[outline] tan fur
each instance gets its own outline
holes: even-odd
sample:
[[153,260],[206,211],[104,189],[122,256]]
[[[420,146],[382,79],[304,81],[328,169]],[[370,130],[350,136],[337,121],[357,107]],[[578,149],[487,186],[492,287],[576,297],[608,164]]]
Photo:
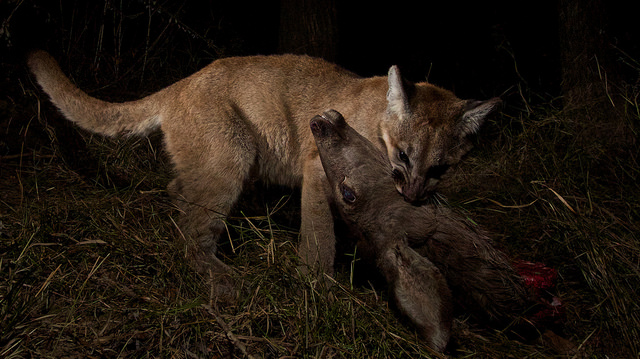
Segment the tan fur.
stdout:
[[[331,107],[348,117],[353,127],[383,150],[388,149],[389,158],[404,177],[398,176],[398,190],[407,192],[407,200],[422,200],[428,188],[424,187],[427,170],[443,160],[452,165],[468,150],[466,135],[481,124],[485,114],[494,109],[495,101],[469,107],[472,102],[458,99],[450,92],[427,83],[407,84],[394,66],[389,77],[362,78],[325,61],[304,56],[258,56],[220,59],[187,78],[140,100],[121,103],[109,103],[91,97],[74,86],[62,72],[54,59],[45,52],[37,51],[30,55],[28,63],[38,82],[65,116],[86,130],[111,136],[123,134],[145,134],[160,127],[177,174],[170,187],[185,215],[180,225],[184,234],[193,239],[205,265],[220,262],[215,260],[216,242],[224,228],[223,220],[236,202],[246,181],[253,175],[271,183],[302,187],[302,214],[300,256],[311,267],[331,273],[335,253],[332,217],[324,194],[327,184],[308,125],[311,116]],[[397,164],[397,146],[409,146],[412,165]]]

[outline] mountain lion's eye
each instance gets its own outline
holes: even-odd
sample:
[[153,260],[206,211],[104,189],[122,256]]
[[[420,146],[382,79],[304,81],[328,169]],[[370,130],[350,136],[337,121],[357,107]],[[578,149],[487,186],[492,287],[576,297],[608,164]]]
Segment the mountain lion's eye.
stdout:
[[346,202],[351,203],[355,202],[356,198],[355,193],[350,188],[343,184],[341,186],[341,190],[343,198]]
[[399,151],[398,156],[399,159],[403,162],[408,165],[409,163],[409,159],[407,155],[404,151]]

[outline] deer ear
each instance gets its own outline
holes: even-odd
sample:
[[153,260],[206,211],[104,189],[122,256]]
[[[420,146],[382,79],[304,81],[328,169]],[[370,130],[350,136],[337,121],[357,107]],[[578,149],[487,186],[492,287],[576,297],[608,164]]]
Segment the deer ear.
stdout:
[[388,76],[388,83],[387,100],[388,104],[387,109],[388,112],[396,115],[400,118],[409,113],[409,98],[407,94],[407,85],[402,78],[398,67],[394,65],[389,69]]
[[485,121],[487,117],[500,108],[502,102],[498,97],[485,101],[477,101],[469,100],[465,107],[465,111],[462,117],[461,130],[462,135],[465,136],[477,133],[480,128]]
[[[430,261],[416,252],[404,242],[394,244],[389,248],[382,250],[382,256],[378,252],[377,264],[380,271],[385,277],[398,310],[412,322],[418,331],[432,348],[441,351],[445,349],[450,336],[452,317],[452,300],[450,290],[444,277],[436,266]],[[394,238],[385,238],[390,241]]]

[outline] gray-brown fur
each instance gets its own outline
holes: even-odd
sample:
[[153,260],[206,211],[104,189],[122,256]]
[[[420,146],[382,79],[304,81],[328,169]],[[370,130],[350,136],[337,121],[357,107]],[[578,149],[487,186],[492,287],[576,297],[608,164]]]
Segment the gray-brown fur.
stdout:
[[383,237],[383,241],[376,241],[373,250],[376,254],[375,263],[385,278],[397,309],[412,322],[421,336],[426,339],[429,346],[439,351],[444,351],[448,343],[451,331],[452,319],[452,295],[445,279],[441,272],[432,262],[409,247],[403,235],[397,234]]
[[496,101],[478,103],[458,99],[450,92],[426,83],[405,84],[394,66],[389,77],[361,78],[352,73],[319,59],[292,55],[243,57],[220,59],[185,79],[140,100],[121,103],[109,103],[90,97],[72,84],[49,54],[38,50],[29,56],[28,63],[38,82],[65,116],[86,130],[112,136],[123,134],[145,134],[157,128],[162,130],[167,151],[175,167],[177,178],[168,186],[185,214],[180,223],[182,234],[194,241],[189,250],[203,269],[214,268],[225,272],[225,266],[215,258],[217,239],[225,229],[223,220],[235,204],[246,182],[254,175],[267,182],[283,185],[302,187],[302,208],[300,257],[312,268],[332,274],[335,251],[332,216],[324,194],[327,184],[308,125],[311,116],[333,107],[349,117],[354,127],[382,150],[390,148],[389,156],[395,156],[395,144],[411,144],[413,161],[427,161],[398,180],[398,189],[409,188],[407,200],[420,199],[428,190],[421,185],[426,172],[413,179],[413,173],[429,167],[435,158],[456,163],[468,148],[466,135],[481,124],[485,115],[495,107]]
[[430,259],[444,274],[457,302],[471,313],[495,319],[512,319],[513,315],[521,314],[532,302],[521,278],[512,266],[508,257],[492,245],[490,240],[482,230],[471,224],[464,218],[447,208],[427,205],[424,211],[408,211],[403,214],[404,221],[413,225],[404,226],[410,246],[420,254]]
[[[427,312],[444,313],[445,301],[449,297],[442,288],[441,273],[452,291],[454,299],[469,309],[478,310],[491,316],[502,317],[522,311],[528,299],[524,284],[512,267],[507,257],[492,246],[485,235],[466,224],[464,220],[448,209],[431,205],[415,206],[404,201],[394,188],[393,171],[386,157],[369,141],[348,125],[337,111],[327,111],[322,117],[318,116],[311,120],[310,124],[331,189],[329,195],[344,220],[361,238],[360,243],[366,256],[373,259],[390,286],[397,302],[417,302],[420,296],[428,296],[432,305],[414,306],[423,310],[400,309],[424,332],[424,325],[416,318]],[[405,260],[393,261],[389,253],[401,253]],[[400,286],[403,290],[397,290],[398,282],[414,284]],[[432,319],[429,327],[437,327],[438,323]]]
[[[395,190],[393,185],[385,186],[385,179],[391,179],[391,170],[388,162],[370,142],[361,141],[358,135],[346,123],[339,113],[328,110],[323,117],[317,116],[310,123],[328,179],[334,191],[331,197],[347,223],[354,227],[361,237],[360,248],[366,258],[374,263],[384,278],[398,310],[412,322],[418,331],[432,348],[441,351],[445,349],[449,339],[452,320],[452,298],[445,279],[440,271],[433,263],[410,248],[405,233],[396,226],[387,222],[396,218],[395,206],[388,207],[381,202],[387,194],[409,206]],[[379,199],[374,193],[378,188],[384,193]]]

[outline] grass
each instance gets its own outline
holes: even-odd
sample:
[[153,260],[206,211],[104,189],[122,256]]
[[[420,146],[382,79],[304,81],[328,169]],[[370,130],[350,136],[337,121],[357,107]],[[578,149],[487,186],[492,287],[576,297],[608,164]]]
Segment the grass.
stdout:
[[[472,207],[463,206],[475,215],[479,222],[492,229],[503,245],[513,256],[543,262],[559,270],[558,293],[566,308],[563,332],[590,355],[636,357],[640,351],[636,340],[640,326],[640,307],[637,301],[640,278],[640,242],[638,238],[638,151],[636,147],[638,118],[636,102],[622,96],[629,106],[618,112],[625,124],[627,133],[635,137],[631,145],[611,146],[608,136],[583,138],[581,126],[575,126],[575,113],[558,110],[550,103],[545,103],[532,110],[514,108],[489,126],[487,133],[493,143],[461,166],[467,170],[456,175],[452,182],[464,183],[466,191],[457,194],[458,198],[471,197]],[[499,152],[508,156],[496,156]]]
[[[380,294],[362,289],[363,297],[339,283],[329,303],[324,299],[328,293],[317,292],[295,273],[295,233],[272,222],[270,216],[244,217],[231,221],[236,233],[228,259],[241,273],[244,280],[251,283],[250,292],[234,307],[216,308],[208,296],[207,282],[191,271],[181,256],[182,251],[172,240],[176,233],[173,218],[178,214],[160,188],[167,182],[160,176],[146,174],[142,168],[127,168],[132,184],[126,187],[111,186],[106,173],[101,173],[107,185],[94,181],[84,181],[52,155],[48,163],[39,166],[24,159],[3,164],[3,170],[13,167],[18,175],[12,185],[26,189],[13,205],[5,201],[2,218],[3,228],[1,300],[2,331],[0,355],[4,357],[59,357],[63,355],[156,357],[161,356],[193,357],[232,356],[250,352],[252,356],[329,355],[350,356],[354,354],[391,356],[404,352],[427,352],[386,310]],[[90,139],[89,147],[115,154],[116,160],[101,165],[109,171],[119,171],[118,142]],[[142,142],[129,142],[127,154],[146,149]],[[390,338],[384,345],[371,349],[382,333]],[[139,190],[144,184],[151,190]]]
[[[437,357],[393,314],[383,288],[352,280],[359,268],[350,253],[342,254],[333,288],[314,288],[307,278],[296,273],[297,219],[299,209],[295,192],[280,189],[273,194],[261,187],[248,194],[229,223],[230,235],[223,247],[223,259],[238,269],[247,290],[235,306],[218,307],[211,299],[208,281],[192,271],[184,259],[175,224],[178,213],[163,190],[172,175],[156,134],[147,139],[112,140],[70,130],[85,147],[88,168],[76,168],[78,159],[64,153],[59,135],[69,136],[55,123],[62,120],[33,87],[23,93],[25,108],[17,108],[7,132],[19,134],[15,153],[1,158],[0,249],[0,356],[8,358],[77,356],[90,357]],[[563,113],[546,104],[532,112],[511,109],[486,127],[484,144],[460,167],[446,190],[451,204],[494,232],[496,242],[515,258],[543,262],[561,273],[554,293],[563,300],[565,313],[560,322],[550,326],[581,355],[608,356],[637,354],[639,257],[636,152],[628,151],[628,157],[595,157],[573,145],[574,135],[562,119]],[[545,335],[542,340],[523,339],[509,329],[491,327],[461,313],[456,319],[452,357],[550,357],[558,354],[558,347]]]

